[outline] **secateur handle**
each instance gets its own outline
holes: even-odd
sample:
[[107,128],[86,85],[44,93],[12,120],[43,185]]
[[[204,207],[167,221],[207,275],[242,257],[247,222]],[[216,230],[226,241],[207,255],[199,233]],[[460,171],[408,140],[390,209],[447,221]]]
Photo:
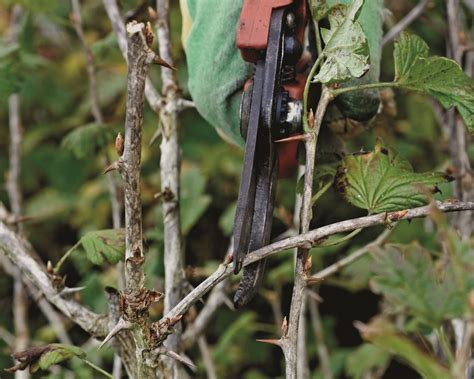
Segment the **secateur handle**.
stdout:
[[268,38],[270,26],[270,22],[273,10],[281,7],[285,7],[297,3],[297,9],[295,10],[297,30],[296,33],[297,38],[302,44],[304,39],[304,30],[306,22],[306,0],[244,0],[236,37],[236,43],[241,52],[242,58],[246,61],[252,63],[256,63],[261,56],[261,52],[266,49],[268,42]]

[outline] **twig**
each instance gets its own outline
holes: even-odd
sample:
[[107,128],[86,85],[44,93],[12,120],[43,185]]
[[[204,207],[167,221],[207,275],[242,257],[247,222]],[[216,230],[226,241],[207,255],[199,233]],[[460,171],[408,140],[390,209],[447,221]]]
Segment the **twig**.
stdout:
[[298,329],[297,352],[297,378],[302,379],[309,379],[309,371],[307,351],[307,321],[306,317],[308,301],[308,297],[305,292],[301,309],[301,313],[299,321]]
[[421,0],[411,11],[394,26],[387,32],[383,38],[382,42],[382,46],[386,45],[392,41],[404,30],[420,16],[422,15],[430,0]]
[[201,335],[198,339],[198,344],[201,354],[206,372],[206,378],[211,379],[217,379],[217,376],[214,363],[205,337]]
[[[470,211],[474,211],[474,202],[444,201],[446,202],[438,202],[425,206],[411,209],[368,216],[347,220],[324,226],[296,236],[287,238],[276,242],[249,253],[246,257],[243,266],[245,266],[276,254],[283,251],[298,247],[304,247],[308,249],[318,244],[318,242],[332,235],[340,233],[349,232],[360,228],[364,228],[382,225],[392,222],[424,217],[432,213],[434,207],[442,212],[449,212]],[[219,266],[217,270],[206,279],[187,295],[172,309],[164,315],[161,320],[172,319],[184,314],[194,303],[200,299],[211,289],[223,280],[232,274],[232,267],[229,263],[231,262],[228,257],[225,262]]]
[[331,369],[329,352],[325,341],[323,328],[317,302],[313,297],[309,296],[308,297],[311,321],[316,339],[317,343],[317,349],[318,353],[319,361],[322,373],[322,377],[325,379],[332,379],[333,375]]
[[[128,70],[127,81],[127,101],[125,127],[125,142],[123,154],[119,159],[118,166],[124,182],[125,210],[125,228],[126,232],[125,245],[125,265],[126,295],[130,302],[138,302],[144,285],[144,270],[143,265],[145,260],[143,250],[141,197],[140,184],[141,138],[143,119],[145,81],[150,64],[156,59],[156,54],[152,52],[145,37],[145,33],[152,33],[146,30],[144,24],[139,24],[132,22],[127,25],[128,38],[127,43]],[[137,312],[133,317],[138,319],[131,323],[127,320],[133,326],[132,331],[136,349],[137,378],[154,377],[154,369],[149,366],[142,357],[144,351],[149,349],[146,332],[143,328],[146,323],[145,314]],[[114,335],[110,331],[109,336]]]
[[227,281],[225,280],[215,286],[206,302],[204,306],[192,324],[190,324],[182,335],[181,342],[183,350],[190,348],[203,333],[217,311],[221,305],[225,303],[226,297],[225,289],[227,285]]
[[[12,214],[16,217],[20,217],[22,212],[22,193],[20,188],[21,156],[22,133],[21,124],[20,97],[18,93],[14,93],[8,98],[10,142],[9,140],[9,169],[6,186],[11,206]],[[29,342],[28,311],[28,299],[22,279],[20,270],[16,268],[12,272],[12,277],[14,281],[13,302],[13,321],[15,330],[16,338],[14,346],[14,351],[23,351],[27,349]],[[21,20],[22,12],[21,7],[17,5],[13,8],[10,27],[9,25],[9,35],[11,42],[15,42],[18,38],[18,30]],[[18,371],[14,373],[16,379],[26,379],[30,377],[28,371]],[[15,228],[20,234],[22,231],[22,224],[18,223]]]
[[86,59],[86,67],[89,79],[89,88],[92,113],[96,122],[103,125],[103,118],[99,103],[97,87],[97,82],[96,73],[93,56],[86,42],[82,22],[79,0],[71,0],[72,6],[72,13],[71,17],[72,23],[80,41],[82,49]]
[[383,231],[376,239],[359,249],[358,249],[346,257],[345,257],[308,278],[307,281],[308,284],[313,284],[318,283],[339,271],[365,255],[373,248],[382,245],[388,238],[393,231],[394,227]]
[[[462,201],[469,201],[474,199],[474,189],[472,184],[474,180],[472,173],[468,150],[469,143],[467,133],[462,121],[455,110],[450,110],[448,113],[447,134],[449,138],[449,143],[453,164],[455,168],[456,180],[454,187],[455,196]],[[460,43],[460,35],[461,31],[459,23],[459,0],[446,0],[447,19],[449,41],[448,46],[448,52],[456,62],[462,65],[463,47]],[[473,219],[463,215],[456,215],[454,218],[454,227],[460,231],[463,239],[469,238],[472,232],[473,226]]]
[[[164,248],[165,288],[164,313],[168,312],[181,300],[184,276],[184,251],[182,243],[181,223],[179,209],[180,187],[180,158],[179,135],[179,113],[176,106],[178,99],[178,86],[174,71],[162,68],[161,72],[162,82],[162,93],[166,103],[160,110],[160,120],[163,132],[162,134],[160,166],[161,191],[171,194],[164,199],[162,206],[164,225]],[[169,26],[169,0],[157,0],[156,28],[160,56],[172,66],[174,61],[171,52],[171,42]],[[179,352],[181,333],[181,324],[175,326],[176,332],[169,336],[165,343],[169,350]],[[176,360],[167,360],[171,378],[178,378],[177,364]]]
[[[114,33],[117,38],[118,44],[123,56],[126,61],[127,59],[127,43],[125,27],[124,22],[120,14],[119,8],[116,0],[103,0],[104,7],[111,22]],[[159,112],[160,108],[162,107],[163,101],[161,97],[153,85],[150,79],[147,76],[145,86],[145,95],[150,106],[155,112]]]
[[[290,379],[298,377],[297,366],[298,326],[304,299],[304,291],[306,284],[306,277],[311,267],[311,260],[308,259],[309,247],[304,246],[298,248],[295,270],[295,278],[290,309],[288,331],[280,340],[281,346],[285,357],[286,367],[286,377]],[[324,114],[328,105],[333,98],[332,93],[324,86],[322,93],[321,98],[318,104],[313,125],[307,125],[310,131],[305,143],[306,151],[304,189],[302,199],[300,222],[300,233],[308,233],[312,215],[312,191],[317,141]]]

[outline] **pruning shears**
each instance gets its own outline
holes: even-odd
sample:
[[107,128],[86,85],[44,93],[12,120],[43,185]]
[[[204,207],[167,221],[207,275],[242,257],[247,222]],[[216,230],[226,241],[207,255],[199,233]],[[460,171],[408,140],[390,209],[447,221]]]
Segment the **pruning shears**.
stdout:
[[[237,45],[244,60],[255,65],[254,75],[245,85],[240,107],[240,124],[241,134],[245,141],[245,152],[234,226],[233,254],[234,272],[238,273],[242,268],[245,257],[249,252],[267,245],[270,239],[275,192],[278,177],[289,176],[297,166],[297,142],[276,142],[301,131],[303,115],[303,92],[307,77],[301,73],[305,30],[308,17],[308,9],[306,0],[244,0],[237,33]],[[261,260],[245,267],[239,287],[234,298],[235,307],[240,307],[249,302],[261,285],[266,261]]]

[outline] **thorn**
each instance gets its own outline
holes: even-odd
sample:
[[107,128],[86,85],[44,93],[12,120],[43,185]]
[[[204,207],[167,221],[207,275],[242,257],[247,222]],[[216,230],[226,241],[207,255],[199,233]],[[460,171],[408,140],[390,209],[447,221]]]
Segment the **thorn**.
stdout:
[[307,274],[311,272],[312,264],[312,257],[310,254],[304,263],[304,267],[303,270],[305,274]]
[[235,311],[236,309],[233,302],[232,301],[228,296],[225,296],[224,299],[224,303],[231,311]]
[[54,275],[54,268],[50,260],[48,260],[47,265],[47,270],[48,274],[52,275],[53,273]]
[[98,349],[99,350],[118,333],[123,330],[129,329],[132,327],[132,323],[123,319],[124,318],[120,318],[116,325],[112,328],[112,329],[99,346]]
[[162,135],[162,128],[159,126],[156,130],[152,137],[150,141],[149,146],[152,146],[155,141]]
[[307,294],[313,299],[319,303],[322,303],[324,301],[322,297],[317,293],[313,291],[307,289]]
[[168,63],[157,55],[156,54],[152,62],[152,63],[157,64],[164,67],[168,68],[174,71],[177,71],[177,69],[173,66]]
[[104,170],[103,174],[107,174],[109,172],[114,170],[118,170],[119,169],[119,165],[117,161],[116,161],[111,164]]
[[286,317],[286,315],[283,320],[281,328],[283,335],[283,336],[287,336],[288,332],[288,321]]
[[296,135],[274,141],[275,143],[279,143],[293,141],[306,141],[307,139],[307,135],[305,134],[299,134],[301,135]]
[[315,121],[315,117],[312,109],[310,109],[308,113],[307,120],[308,120],[308,124],[309,128],[313,128],[314,126]]
[[150,22],[147,22],[145,29],[145,40],[148,47],[150,48],[153,42],[154,36]]
[[123,155],[124,149],[124,140],[120,132],[119,132],[115,140],[115,148],[117,153],[119,157]]
[[151,20],[151,21],[155,22],[158,18],[158,16],[156,12],[153,8],[149,6],[148,9],[148,13]]
[[189,359],[186,357],[184,357],[173,351],[169,350],[167,350],[164,354],[169,357],[174,359],[186,365],[192,369],[194,371],[198,370],[197,369],[197,366]]
[[277,346],[281,346],[281,343],[279,339],[258,339],[255,341],[260,342],[275,345]]
[[67,287],[60,291],[60,295],[64,295],[74,293],[79,292],[85,289],[86,287],[84,286],[80,286],[82,287]]

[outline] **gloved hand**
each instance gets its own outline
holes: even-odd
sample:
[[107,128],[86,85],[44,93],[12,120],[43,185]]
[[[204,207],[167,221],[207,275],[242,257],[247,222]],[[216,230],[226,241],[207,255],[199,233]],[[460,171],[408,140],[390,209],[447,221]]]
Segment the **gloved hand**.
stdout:
[[[236,30],[241,10],[242,0],[180,0],[183,22],[183,41],[187,58],[189,78],[188,87],[198,111],[217,131],[222,138],[231,143],[242,146],[244,142],[240,134],[239,108],[243,85],[253,72],[253,66],[243,61],[236,46]],[[352,85],[379,81],[381,49],[383,0],[366,0],[363,6],[359,19],[368,40],[371,69],[361,78],[353,80],[343,85]],[[345,94],[339,97],[336,102],[337,110],[330,113],[360,121],[368,120],[376,114],[379,104],[378,91],[365,91]],[[340,3],[350,3],[352,0],[327,0],[329,5]]]

